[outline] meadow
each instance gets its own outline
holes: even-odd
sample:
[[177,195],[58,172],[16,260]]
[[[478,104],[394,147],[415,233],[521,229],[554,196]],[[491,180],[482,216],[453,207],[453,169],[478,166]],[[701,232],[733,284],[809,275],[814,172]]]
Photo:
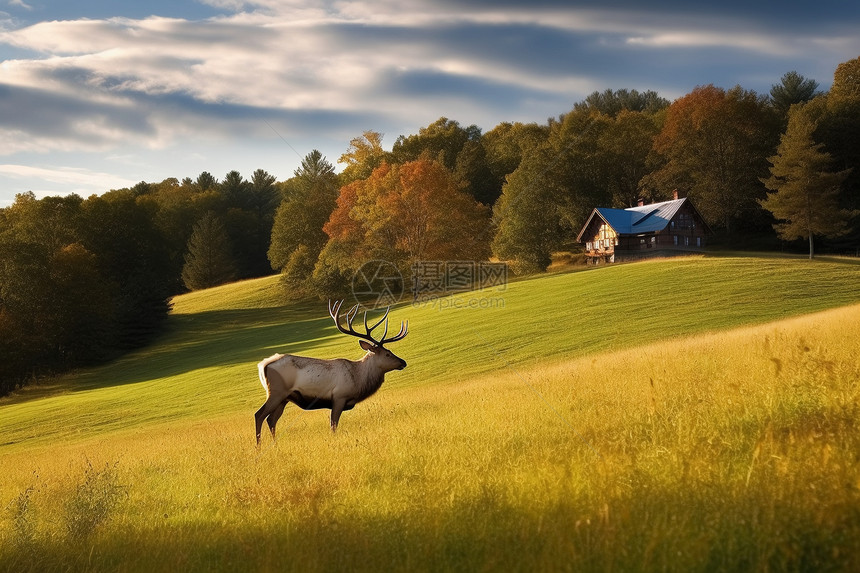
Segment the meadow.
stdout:
[[622,265],[511,282],[505,289],[458,295],[431,303],[393,307],[391,320],[409,319],[410,335],[391,348],[410,365],[390,375],[378,394],[343,415],[337,435],[328,430],[327,411],[286,410],[274,443],[267,434],[259,451],[254,445],[252,414],[266,397],[256,378],[255,362],[277,350],[321,357],[360,357],[358,345],[335,332],[324,306],[282,304],[276,278],[243,282],[176,298],[170,331],[157,344],[111,365],[43,383],[0,402],[0,571],[297,570],[555,570],[585,571],[860,570],[860,266],[852,262],[753,257],[699,257]]

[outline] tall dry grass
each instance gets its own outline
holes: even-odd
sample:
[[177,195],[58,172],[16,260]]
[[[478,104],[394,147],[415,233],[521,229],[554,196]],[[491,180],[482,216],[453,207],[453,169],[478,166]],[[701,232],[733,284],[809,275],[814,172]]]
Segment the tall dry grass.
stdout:
[[[326,413],[289,410],[279,428],[279,442],[254,449],[251,413],[203,422],[157,425],[132,433],[78,443],[70,448],[22,451],[6,456],[0,500],[1,569],[9,571],[92,570],[139,571],[166,570],[560,570],[583,571],[860,570],[860,390],[860,307],[856,306],[761,326],[699,336],[544,365],[504,364],[495,375],[431,386],[387,388],[352,412],[335,437],[327,431]],[[82,531],[74,534],[69,525],[90,507],[105,510]]]

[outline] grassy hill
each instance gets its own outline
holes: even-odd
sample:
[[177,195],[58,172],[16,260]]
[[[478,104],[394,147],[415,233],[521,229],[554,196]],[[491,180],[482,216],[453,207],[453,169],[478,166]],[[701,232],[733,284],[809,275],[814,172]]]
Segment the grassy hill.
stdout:
[[836,568],[860,564],[860,472],[857,468],[860,313],[860,265],[783,258],[729,257],[654,261],[516,281],[503,290],[464,294],[430,304],[392,308],[392,320],[409,319],[410,335],[392,347],[410,366],[390,375],[380,393],[343,416],[337,436],[329,434],[326,413],[288,409],[279,429],[280,443],[254,450],[252,414],[266,396],[256,379],[255,362],[276,351],[328,357],[361,355],[356,342],[336,333],[322,303],[314,308],[280,304],[275,278],[240,283],[177,298],[169,333],[157,345],[103,368],[83,372],[0,401],[0,460],[7,478],[0,485],[0,569],[296,569],[433,569],[466,568],[639,569]]

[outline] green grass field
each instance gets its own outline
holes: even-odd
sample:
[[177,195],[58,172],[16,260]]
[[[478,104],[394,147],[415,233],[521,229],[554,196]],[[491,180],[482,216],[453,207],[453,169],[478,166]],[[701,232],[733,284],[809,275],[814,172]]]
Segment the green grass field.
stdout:
[[302,412],[290,406],[281,421],[277,445],[266,434],[261,450],[254,448],[253,413],[266,397],[256,377],[255,362],[276,351],[320,357],[360,357],[359,345],[334,331],[323,301],[314,307],[281,304],[276,277],[245,282],[178,297],[167,334],[155,345],[108,366],[47,382],[0,401],[0,571],[93,570],[371,570],[860,570],[860,265],[849,262],[757,257],[702,257],[613,266],[512,282],[505,290],[469,293],[427,304],[392,308],[392,320],[409,319],[410,335],[392,347],[410,366],[389,375],[380,393],[343,415],[337,435],[328,431],[327,411]]

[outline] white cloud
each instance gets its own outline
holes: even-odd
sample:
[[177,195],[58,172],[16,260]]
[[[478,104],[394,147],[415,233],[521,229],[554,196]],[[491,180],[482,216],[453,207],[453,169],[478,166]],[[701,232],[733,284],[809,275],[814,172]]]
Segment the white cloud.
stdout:
[[[786,62],[794,58],[821,61],[829,54],[838,64],[840,54],[860,52],[857,38],[783,30],[767,21],[649,11],[529,7],[490,7],[419,0],[328,0],[319,2],[267,0],[199,0],[226,13],[200,22],[162,17],[43,22],[22,28],[0,26],[0,44],[42,54],[41,58],[0,60],[0,85],[16,98],[0,97],[0,155],[78,151],[110,154],[169,148],[181,141],[188,149],[223,140],[271,136],[268,120],[293,143],[310,134],[346,142],[364,129],[400,130],[390,134],[407,133],[444,115],[489,129],[501,120],[539,121],[562,112],[591,91],[612,88],[660,89],[662,95],[681,95],[709,78],[697,55],[704,52],[742,54],[746,62],[760,59],[781,62],[772,82],[796,65]],[[31,177],[73,177],[75,172],[64,168],[31,173]],[[736,77],[766,77],[761,66]],[[662,77],[654,77],[650,66],[663,66]],[[118,185],[98,183],[103,190]]]
[[32,11],[33,7],[27,4],[22,0],[10,0],[6,3],[11,7],[15,7],[24,9],[28,11]]
[[[296,8],[290,3],[265,4],[279,16],[258,17],[254,26],[249,26],[241,15],[198,23],[162,18],[139,20],[116,19],[99,21],[46,22],[0,36],[0,41],[50,54],[46,60],[4,63],[4,81],[15,85],[42,86],[52,82],[54,90],[77,92],[80,97],[101,97],[119,101],[121,94],[131,91],[149,94],[185,94],[203,102],[237,104],[264,108],[360,110],[375,106],[381,94],[379,88],[384,75],[393,70],[434,70],[504,84],[525,84],[532,88],[564,93],[588,83],[574,76],[522,68],[513,63],[432,45],[427,39],[403,37],[399,39],[361,35],[361,43],[350,44],[338,37],[338,24],[359,22],[363,25],[416,27],[451,22],[456,14],[407,14],[400,10],[371,11],[361,3],[340,4],[341,12],[327,16],[318,10],[303,11],[304,20],[284,19],[285,11],[292,15]],[[505,15],[508,21],[535,21],[534,15]],[[481,14],[460,14],[464,19],[481,20]],[[490,14],[483,18],[496,23],[501,17]]]
[[[121,176],[114,174],[74,167],[61,166],[57,167],[36,167],[28,165],[6,164],[0,164],[0,176],[10,179],[30,182],[29,188],[38,196],[58,195],[57,189],[63,189],[65,194],[70,193],[76,193],[84,197],[94,194],[99,194],[111,189],[115,189],[133,186],[137,182]],[[42,189],[37,186],[48,187]]]
[[116,175],[72,167],[63,167],[45,168],[26,165],[0,164],[0,174],[16,178],[30,178],[37,177],[43,180],[55,183],[72,184],[84,186],[96,185],[102,188],[133,185],[135,182]]

